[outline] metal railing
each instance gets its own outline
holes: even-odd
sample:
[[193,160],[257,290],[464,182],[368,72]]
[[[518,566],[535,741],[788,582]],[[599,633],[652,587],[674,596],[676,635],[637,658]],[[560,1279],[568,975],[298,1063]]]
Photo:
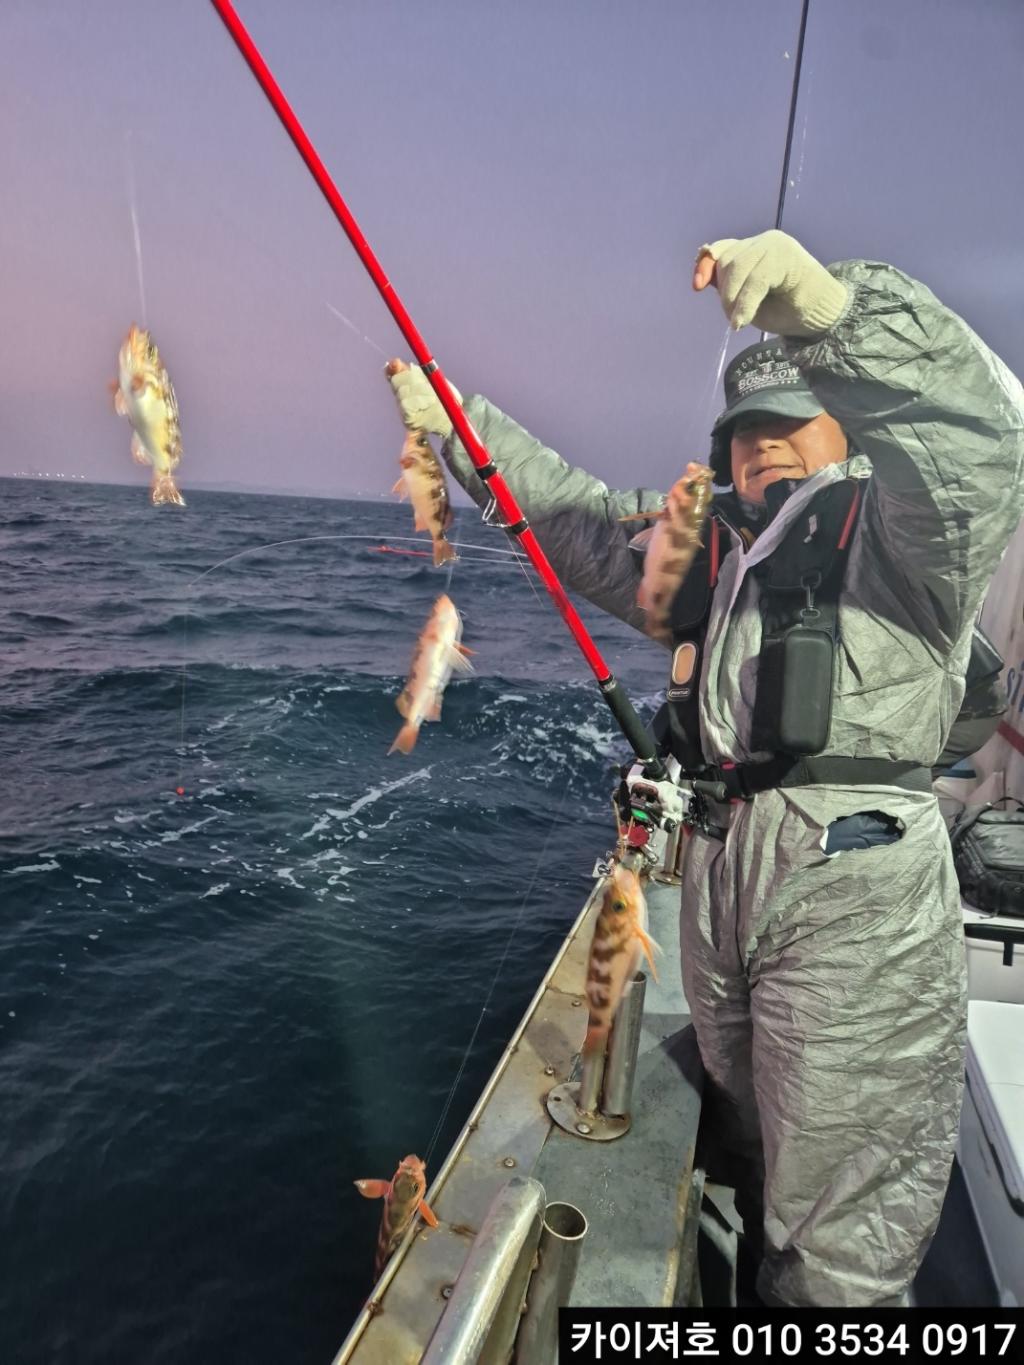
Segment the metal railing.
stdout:
[[520,1365],[548,1365],[557,1359],[557,1310],[568,1303],[587,1225],[584,1215],[574,1206],[562,1203],[547,1205],[544,1187],[532,1178],[515,1177],[500,1190],[484,1219],[421,1361],[423,1365],[506,1365],[512,1358]]

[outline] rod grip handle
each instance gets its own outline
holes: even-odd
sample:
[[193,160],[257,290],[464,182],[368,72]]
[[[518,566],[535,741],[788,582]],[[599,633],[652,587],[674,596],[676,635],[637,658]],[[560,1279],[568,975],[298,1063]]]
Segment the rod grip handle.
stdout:
[[638,759],[645,764],[645,775],[653,780],[665,780],[668,775],[664,764],[656,752],[652,736],[639,717],[621,683],[612,676],[600,681],[601,690],[608,706]]

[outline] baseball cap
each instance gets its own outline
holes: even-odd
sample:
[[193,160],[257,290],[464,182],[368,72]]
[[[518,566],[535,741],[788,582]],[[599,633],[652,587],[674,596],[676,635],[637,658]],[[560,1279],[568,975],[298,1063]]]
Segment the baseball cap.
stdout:
[[734,357],[725,371],[724,386],[726,405],[712,427],[711,464],[717,483],[731,483],[729,443],[729,428],[737,418],[747,412],[761,412],[809,420],[825,411],[807,384],[798,368],[785,354],[780,339],[771,339],[751,345]]
[[785,356],[780,340],[768,340],[747,348],[734,357],[725,371],[724,384],[726,407],[716,420],[712,429],[713,434],[745,412],[758,411],[798,418],[810,419],[822,413],[824,408],[810,389],[796,365]]

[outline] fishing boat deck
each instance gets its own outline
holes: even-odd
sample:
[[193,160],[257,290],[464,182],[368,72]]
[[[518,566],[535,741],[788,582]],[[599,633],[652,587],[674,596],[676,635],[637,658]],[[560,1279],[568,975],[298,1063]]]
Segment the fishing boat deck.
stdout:
[[[671,883],[650,881],[647,892],[651,932],[664,949],[658,981],[648,980],[628,1134],[611,1142],[586,1141],[564,1131],[550,1119],[545,1102],[550,1089],[572,1077],[587,1024],[584,984],[590,943],[604,885],[601,878],[588,899],[427,1195],[441,1222],[437,1230],[416,1226],[393,1257],[333,1365],[416,1365],[429,1342],[487,1211],[512,1175],[531,1176],[543,1184],[547,1200],[571,1203],[585,1213],[589,1226],[570,1302],[576,1306],[721,1306],[756,1302],[737,1262],[737,1222],[730,1188],[711,1184],[693,1163],[701,1108],[701,1065],[679,975],[679,889]],[[994,1305],[998,1299],[960,1171],[954,1168],[942,1220],[912,1293],[918,1306]]]
[[702,1177],[693,1168],[700,1109],[700,1064],[679,975],[679,890],[675,884],[650,882],[647,895],[651,931],[664,950],[659,982],[648,981],[632,1108],[632,1128],[625,1136],[609,1142],[588,1141],[565,1132],[551,1121],[544,1103],[551,1087],[568,1079],[583,1040],[588,1014],[583,992],[589,948],[603,884],[598,881],[427,1196],[441,1222],[437,1231],[419,1227],[398,1250],[335,1360],[335,1365],[402,1365],[419,1361],[445,1306],[447,1288],[454,1284],[489,1206],[512,1175],[529,1175],[543,1183],[548,1201],[566,1201],[580,1208],[590,1223],[573,1292],[573,1304],[592,1306],[669,1306],[689,1302],[695,1276]]

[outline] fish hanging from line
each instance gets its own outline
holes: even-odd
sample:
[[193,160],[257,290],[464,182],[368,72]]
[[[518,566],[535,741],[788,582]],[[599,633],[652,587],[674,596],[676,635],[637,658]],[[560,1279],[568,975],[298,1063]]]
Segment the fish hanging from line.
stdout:
[[449,596],[442,594],[437,599],[426,624],[417,641],[406,685],[395,704],[405,721],[389,751],[411,752],[417,740],[420,727],[424,721],[440,721],[442,696],[454,669],[471,673],[472,667],[467,656],[473,652],[461,644],[462,619]]
[[181,460],[182,448],[178,405],[174,390],[157,348],[148,331],[140,329],[133,323],[119,353],[119,376],[110,385],[116,413],[129,419],[133,429],[131,452],[134,461],[153,468],[151,497],[154,505],[168,503],[184,506],[185,501],[175,483],[174,472]]
[[712,492],[712,470],[698,463],[690,462],[683,476],[673,486],[654,527],[635,538],[634,544],[642,544],[646,537],[646,550],[642,580],[636,602],[646,613],[645,630],[653,638],[670,643],[672,638],[670,617],[673,601],[701,545],[701,534],[711,506]]
[[403,471],[392,491],[403,498],[409,497],[414,513],[414,530],[429,531],[433,542],[433,562],[435,567],[459,559],[455,550],[444,534],[451,526],[453,518],[444,472],[428,441],[426,433],[418,429],[410,429],[407,433],[399,459]]
[[[429,531],[432,539],[434,564],[438,566],[458,559],[457,552],[444,535],[452,524],[453,517],[444,470],[430,444],[425,430],[416,427],[408,429],[399,459],[402,474],[391,491],[403,498],[409,497],[414,513],[416,531]],[[411,368],[408,364],[397,358],[389,361],[384,373],[390,378]]]
[[585,1055],[600,1050],[607,1038],[626,987],[637,971],[641,955],[645,955],[655,981],[657,976],[652,953],[659,947],[647,932],[647,907],[639,877],[632,868],[616,861],[609,875],[596,922],[588,960],[586,991],[589,1007],[588,1027],[583,1049]]
[[417,1212],[431,1228],[438,1228],[438,1219],[424,1199],[426,1188],[425,1165],[417,1155],[408,1155],[400,1163],[391,1181],[377,1180],[358,1180],[354,1182],[361,1195],[368,1199],[383,1198],[385,1202],[377,1241],[374,1274],[375,1280],[379,1278],[391,1256],[397,1248]]

